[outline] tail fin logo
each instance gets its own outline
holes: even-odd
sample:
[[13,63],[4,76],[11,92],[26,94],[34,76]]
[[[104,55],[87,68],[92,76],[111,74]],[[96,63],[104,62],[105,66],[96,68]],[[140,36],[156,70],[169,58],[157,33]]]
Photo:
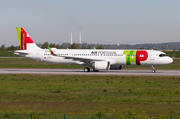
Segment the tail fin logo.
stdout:
[[21,50],[26,50],[27,48],[27,44],[30,43],[34,43],[34,42],[24,29],[21,27],[17,27],[16,30],[17,28],[18,39],[19,37],[19,42]]

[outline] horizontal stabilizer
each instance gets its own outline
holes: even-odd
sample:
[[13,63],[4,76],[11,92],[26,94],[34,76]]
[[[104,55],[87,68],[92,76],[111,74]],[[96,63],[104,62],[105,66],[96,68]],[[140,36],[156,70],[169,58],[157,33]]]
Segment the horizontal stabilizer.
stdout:
[[26,50],[16,50],[14,53],[14,54],[19,55],[19,54],[28,55],[30,53]]

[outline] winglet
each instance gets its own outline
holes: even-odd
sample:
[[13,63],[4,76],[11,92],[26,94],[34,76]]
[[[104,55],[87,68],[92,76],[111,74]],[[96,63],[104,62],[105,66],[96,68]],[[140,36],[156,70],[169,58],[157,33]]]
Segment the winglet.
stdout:
[[52,50],[51,50],[49,46],[47,46],[47,47],[52,55],[55,55]]
[[95,49],[97,48],[93,47],[94,50],[97,50]]

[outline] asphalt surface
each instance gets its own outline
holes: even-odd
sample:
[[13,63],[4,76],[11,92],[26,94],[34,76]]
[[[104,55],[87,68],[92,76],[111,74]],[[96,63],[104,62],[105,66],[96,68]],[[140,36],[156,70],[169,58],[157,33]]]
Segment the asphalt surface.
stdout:
[[129,75],[150,76],[180,76],[180,70],[156,70],[156,73],[151,73],[151,70],[111,70],[107,71],[107,70],[96,72],[91,71],[89,72],[83,72],[83,69],[29,69],[17,68],[19,69],[11,68],[0,68],[0,74],[41,74],[46,75],[44,74],[55,75]]

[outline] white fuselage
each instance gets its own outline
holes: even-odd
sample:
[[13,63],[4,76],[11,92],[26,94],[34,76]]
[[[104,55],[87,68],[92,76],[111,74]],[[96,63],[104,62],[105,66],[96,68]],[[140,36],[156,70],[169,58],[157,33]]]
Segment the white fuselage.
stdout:
[[[59,64],[73,64],[88,65],[88,63],[85,63],[81,60],[75,60],[79,58],[80,59],[82,58],[87,59],[93,59],[90,61],[96,61],[96,59],[110,62],[110,65],[154,65],[164,65],[172,63],[174,61],[168,56],[161,56],[161,54],[166,54],[162,52],[154,50],[114,50],[88,49],[61,49],[51,48],[52,50],[58,57],[56,56],[52,56],[49,50],[48,49],[44,49],[24,50],[20,50],[22,53],[20,53],[15,51],[15,54],[19,55],[23,57],[29,58],[35,60],[48,63]],[[143,54],[143,52],[146,52],[146,54]],[[135,52],[140,52],[139,54]],[[71,57],[72,58],[67,58],[67,57]],[[137,60],[139,60],[139,64],[138,62]],[[24,53],[22,52],[26,52],[27,53]]]

